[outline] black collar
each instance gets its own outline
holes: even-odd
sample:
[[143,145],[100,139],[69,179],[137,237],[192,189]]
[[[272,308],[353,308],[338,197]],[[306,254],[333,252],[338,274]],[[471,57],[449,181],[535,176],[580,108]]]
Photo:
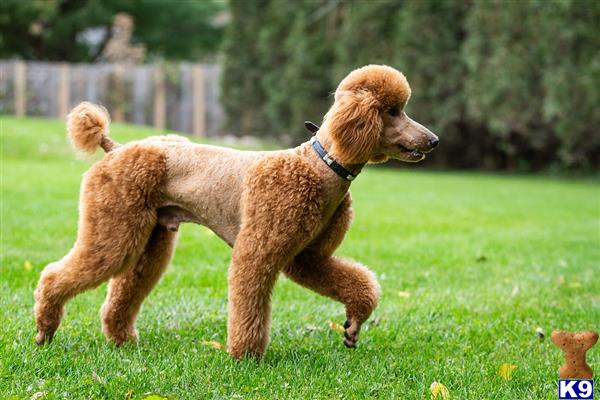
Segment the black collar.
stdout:
[[[312,147],[319,157],[338,175],[342,178],[348,181],[353,181],[356,177],[356,175],[352,173],[332,158],[317,139],[316,136],[313,136],[310,141]],[[305,127],[314,134],[320,129],[317,125],[309,121],[305,121]]]

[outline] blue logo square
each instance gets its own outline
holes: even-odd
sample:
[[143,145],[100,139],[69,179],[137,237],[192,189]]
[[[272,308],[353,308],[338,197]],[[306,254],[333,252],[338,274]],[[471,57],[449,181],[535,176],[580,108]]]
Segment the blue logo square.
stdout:
[[558,396],[559,400],[568,399],[570,400],[575,399],[584,399],[586,400],[594,398],[594,383],[592,379],[587,380],[583,379],[567,379],[565,380],[559,380],[558,391]]

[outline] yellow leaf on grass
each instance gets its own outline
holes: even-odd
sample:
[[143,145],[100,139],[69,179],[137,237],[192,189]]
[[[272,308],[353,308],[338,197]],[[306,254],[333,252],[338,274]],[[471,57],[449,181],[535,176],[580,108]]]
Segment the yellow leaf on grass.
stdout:
[[398,293],[399,297],[404,298],[410,298],[411,294],[410,292],[404,291],[399,291]]
[[331,329],[338,332],[343,333],[345,332],[345,329],[339,324],[334,322],[330,322],[329,325],[330,329]]
[[450,397],[449,391],[446,386],[441,383],[435,381],[431,384],[430,388],[431,394],[433,398],[434,399],[448,400]]
[[30,261],[28,260],[24,262],[24,269],[27,271],[31,271],[32,269],[32,265]]
[[222,344],[216,341],[202,341],[201,344],[205,346],[211,347],[218,350],[225,350],[225,346]]
[[511,380],[513,371],[517,368],[517,367],[518,366],[507,363],[500,365],[498,373],[503,379],[507,380]]
[[151,394],[142,398],[141,400],[168,400],[171,398],[156,394]]

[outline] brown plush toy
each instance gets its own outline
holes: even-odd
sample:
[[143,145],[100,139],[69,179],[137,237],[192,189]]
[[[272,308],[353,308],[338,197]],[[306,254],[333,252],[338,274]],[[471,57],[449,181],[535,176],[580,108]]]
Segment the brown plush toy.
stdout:
[[593,374],[591,367],[586,362],[585,356],[588,349],[594,346],[597,341],[599,336],[597,332],[591,331],[573,333],[564,331],[554,331],[551,337],[552,341],[564,352],[566,361],[559,371],[560,378],[565,379],[591,379]]

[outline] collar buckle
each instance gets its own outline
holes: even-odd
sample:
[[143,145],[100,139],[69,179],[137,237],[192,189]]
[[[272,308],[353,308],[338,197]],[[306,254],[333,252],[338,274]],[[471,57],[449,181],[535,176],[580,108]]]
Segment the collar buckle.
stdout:
[[[351,182],[357,177],[355,175],[340,164],[334,159],[328,153],[315,136],[311,136],[310,143],[313,149],[317,154],[328,166],[331,169],[339,176],[343,179]],[[319,127],[308,120],[305,124],[306,128],[314,132],[318,131]]]
[[327,152],[322,158],[330,167],[331,165],[334,161]]

